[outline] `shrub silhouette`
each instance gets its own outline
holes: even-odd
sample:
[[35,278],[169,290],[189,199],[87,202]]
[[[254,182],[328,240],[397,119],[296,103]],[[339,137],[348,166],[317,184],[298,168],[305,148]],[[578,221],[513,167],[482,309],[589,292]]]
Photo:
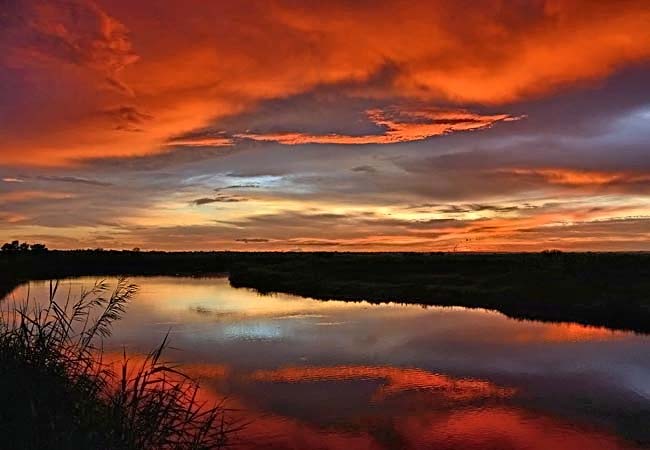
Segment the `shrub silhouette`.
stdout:
[[38,243],[32,244],[25,242],[20,243],[18,240],[14,240],[14,241],[3,244],[0,250],[2,253],[11,254],[24,253],[28,252],[41,253],[48,251],[48,250],[45,244]]
[[137,292],[136,286],[121,278],[111,293],[106,283],[97,283],[72,303],[69,296],[63,305],[56,300],[58,282],[50,284],[49,300],[45,306],[31,305],[28,300],[3,314],[0,323],[0,428],[6,448],[71,449],[213,449],[225,447],[229,433],[235,430],[236,424],[227,421],[224,405],[207,405],[197,400],[198,384],[174,368],[163,363],[161,359],[168,337],[139,364],[132,363],[124,352],[122,363],[110,364],[103,361],[102,340],[110,335],[113,322],[121,318],[128,302]]

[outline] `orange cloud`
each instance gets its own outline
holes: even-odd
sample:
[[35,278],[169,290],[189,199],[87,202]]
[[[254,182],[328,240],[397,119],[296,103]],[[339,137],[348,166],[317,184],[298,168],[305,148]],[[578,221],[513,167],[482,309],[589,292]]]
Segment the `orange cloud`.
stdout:
[[0,204],[11,202],[22,202],[37,199],[64,199],[74,197],[74,194],[46,191],[28,190],[24,191],[0,192]]
[[[207,125],[224,117],[253,109],[261,102],[304,93],[321,86],[341,86],[341,91],[359,97],[416,101],[431,104],[504,104],[541,95],[582,82],[603,79],[619,69],[650,58],[650,7],[645,0],[626,0],[615,7],[608,3],[583,0],[551,0],[532,2],[479,1],[469,9],[462,3],[443,0],[418,3],[392,0],[379,3],[334,1],[307,7],[291,1],[237,3],[171,0],[156,6],[117,0],[19,1],[2,32],[1,63],[20,86],[20,96],[2,106],[16,109],[4,126],[0,155],[5,165],[63,165],[89,158],[134,156],[166,151],[169,139]],[[407,125],[380,116],[373,118],[389,130],[382,136],[340,136],[296,134],[266,136],[282,142],[382,143],[415,140],[463,129],[478,129],[489,125],[493,119],[473,125]]]
[[557,168],[544,168],[538,169],[516,168],[514,169],[506,169],[500,170],[500,172],[523,176],[541,177],[550,184],[573,186],[592,186],[618,184],[650,182],[650,174],[625,172],[614,172]]
[[25,215],[19,214],[15,214],[2,212],[1,214],[0,212],[0,222],[5,222],[9,224],[18,223],[22,222],[28,219],[29,217]]
[[198,138],[172,139],[168,141],[167,145],[172,146],[199,147],[225,147],[234,145],[234,141],[230,138],[224,137],[200,137]]
[[648,58],[650,33],[646,25],[650,15],[650,7],[644,1],[627,1],[615,8],[607,3],[596,3],[583,0],[553,0],[515,3],[497,0],[478,1],[469,8],[462,3],[446,1],[416,3],[397,0],[379,4],[357,4],[353,6],[341,1],[309,8],[277,7],[276,13],[280,19],[294,29],[318,38],[320,54],[326,62],[335,60],[343,69],[355,64],[377,67],[389,60],[398,70],[392,86],[401,94],[421,98],[442,98],[460,102],[505,103],[540,94],[577,81],[600,78],[627,64]]
[[383,134],[355,136],[334,134],[324,135],[313,135],[301,133],[285,133],[263,134],[244,133],[235,135],[236,137],[264,141],[272,141],[290,145],[309,144],[349,144],[353,145],[370,144],[388,144],[423,140],[429,137],[443,135],[458,131],[469,131],[487,128],[501,121],[511,121],[521,119],[506,114],[492,115],[481,115],[462,110],[454,111],[448,111],[430,108],[422,110],[411,109],[400,110],[396,109],[389,111],[375,109],[367,111],[368,118],[375,124],[385,129]]
[[12,68],[21,68],[27,66],[40,66],[49,67],[53,64],[62,63],[83,67],[95,72],[109,87],[130,95],[134,94],[130,88],[120,80],[120,74],[124,68],[138,60],[138,56],[133,51],[128,29],[119,21],[107,13],[90,0],[73,0],[61,3],[37,0],[18,2],[18,8],[22,8],[19,15],[9,20],[8,35],[11,40],[0,60],[5,65]]

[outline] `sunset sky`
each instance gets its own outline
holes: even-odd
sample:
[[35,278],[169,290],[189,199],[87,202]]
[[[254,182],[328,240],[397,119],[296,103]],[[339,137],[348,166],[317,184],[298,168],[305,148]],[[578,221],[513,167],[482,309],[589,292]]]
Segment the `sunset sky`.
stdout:
[[650,2],[646,0],[552,0],[308,1],[286,0],[233,1],[219,0],[0,0],[0,241],[16,239],[46,243],[50,248],[132,248],[174,250],[291,250],[534,251],[550,248],[569,250],[650,250]]

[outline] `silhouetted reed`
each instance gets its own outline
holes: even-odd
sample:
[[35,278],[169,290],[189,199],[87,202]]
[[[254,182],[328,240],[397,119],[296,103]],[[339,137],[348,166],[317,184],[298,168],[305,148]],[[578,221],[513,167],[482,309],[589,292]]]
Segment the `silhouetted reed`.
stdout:
[[51,282],[48,304],[36,304],[27,299],[17,306],[7,304],[0,323],[0,430],[4,448],[109,449],[209,449],[224,448],[228,435],[238,427],[228,420],[223,404],[212,404],[199,400],[199,385],[175,367],[164,363],[161,358],[167,343],[167,335],[159,347],[138,362],[129,358],[125,351],[120,361],[104,361],[103,340],[111,335],[112,324],[123,316],[127,304],[137,291],[136,286],[121,278],[113,290],[103,281],[86,290],[73,302],[69,293],[63,305],[56,300],[59,282]]

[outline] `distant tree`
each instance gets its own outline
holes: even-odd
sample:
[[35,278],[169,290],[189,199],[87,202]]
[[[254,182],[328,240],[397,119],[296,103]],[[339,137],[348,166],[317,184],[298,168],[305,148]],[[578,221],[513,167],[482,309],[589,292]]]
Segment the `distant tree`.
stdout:
[[27,253],[29,252],[40,253],[44,252],[48,250],[46,245],[38,243],[34,244],[30,244],[26,242],[21,242],[17,240],[11,241],[13,242],[3,244],[0,248],[1,252],[7,254]]
[[132,250],[132,252],[139,252],[142,250],[138,247],[134,247]]
[[48,249],[45,244],[37,243],[33,244],[30,247],[31,252],[38,253],[42,253],[48,251]]
[[7,253],[11,254],[16,253],[20,250],[20,245],[18,240],[11,241],[13,242],[3,244],[1,248],[2,253]]

